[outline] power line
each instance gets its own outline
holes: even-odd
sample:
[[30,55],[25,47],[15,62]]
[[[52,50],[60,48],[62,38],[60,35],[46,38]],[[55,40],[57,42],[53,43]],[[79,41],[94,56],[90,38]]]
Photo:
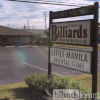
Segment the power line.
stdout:
[[38,1],[49,2],[56,2],[54,1],[49,1],[39,0],[35,0],[33,1]]
[[[47,2],[58,3],[66,3],[69,4],[66,2],[60,2],[52,1],[40,0],[33,0],[36,1],[40,1]],[[68,3],[70,4],[81,5],[85,5],[85,6],[89,4],[80,4],[72,3]]]
[[[69,4],[67,2],[54,2],[54,1],[34,0],[34,1],[7,0],[7,1],[26,2],[26,3],[50,4],[50,5],[61,5],[61,6],[78,6],[78,7],[89,6],[88,4],[76,4],[76,3],[70,3]],[[67,3],[67,4],[61,4],[61,3]],[[52,2],[51,4],[50,2]],[[99,6],[100,9],[100,6]],[[40,1],[40,2],[39,2]],[[42,2],[41,2],[42,1]],[[60,4],[59,4],[60,3]]]
[[62,4],[59,2],[55,2],[51,3],[47,1],[48,2],[44,1],[46,2],[41,1],[43,2],[35,1],[27,1],[15,0],[9,0],[7,1],[12,1],[21,2],[32,3],[45,4],[55,5],[68,6],[75,6],[82,7],[82,5],[88,5],[86,4],[80,4],[76,5],[71,3],[72,4]]

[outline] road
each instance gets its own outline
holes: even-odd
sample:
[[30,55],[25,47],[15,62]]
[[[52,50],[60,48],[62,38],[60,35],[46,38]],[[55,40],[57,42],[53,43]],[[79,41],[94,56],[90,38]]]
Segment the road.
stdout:
[[[9,84],[17,83],[22,82],[24,82],[24,78],[28,75],[30,75],[36,73],[40,73],[47,72],[48,68],[47,65],[48,67],[48,48],[43,46],[39,47],[33,46],[34,47],[30,46],[26,46],[28,47],[1,47],[0,50],[0,85]],[[83,74],[85,73],[73,70],[67,68],[61,67],[54,65],[52,65],[52,72],[53,72],[57,75],[64,75],[62,76],[75,75]],[[98,71],[100,71],[100,50],[98,53]]]

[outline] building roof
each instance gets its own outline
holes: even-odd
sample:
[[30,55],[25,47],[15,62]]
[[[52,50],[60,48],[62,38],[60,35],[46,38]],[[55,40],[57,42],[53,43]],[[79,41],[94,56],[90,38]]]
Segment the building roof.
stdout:
[[46,30],[47,31],[49,30],[41,29],[24,29],[28,32],[29,32],[37,34],[44,34]]
[[0,26],[0,35],[20,35],[18,36],[22,35],[27,36],[32,36],[36,35],[36,34],[22,30],[18,29],[15,29],[3,26]]

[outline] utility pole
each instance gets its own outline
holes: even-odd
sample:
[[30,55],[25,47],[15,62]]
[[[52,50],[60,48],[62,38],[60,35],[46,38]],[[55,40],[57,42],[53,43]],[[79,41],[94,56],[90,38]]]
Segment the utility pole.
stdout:
[[9,27],[9,23],[8,22],[7,27]]
[[27,20],[27,27],[29,30],[29,20]]
[[44,18],[45,22],[45,30],[46,28],[46,12],[44,12],[44,16],[45,20]]
[[26,29],[26,25],[24,23],[24,29]]
[[34,29],[34,25],[32,25],[32,29]]

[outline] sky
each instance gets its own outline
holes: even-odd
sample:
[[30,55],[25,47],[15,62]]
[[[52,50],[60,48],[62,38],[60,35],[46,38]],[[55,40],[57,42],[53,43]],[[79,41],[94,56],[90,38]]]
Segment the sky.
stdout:
[[[46,28],[50,27],[49,26],[49,11],[58,11],[71,9],[75,8],[79,8],[76,6],[69,6],[53,5],[39,4],[33,3],[17,2],[14,1],[0,0],[0,25],[12,28],[21,29],[25,28],[24,27],[25,24],[27,28],[28,26],[28,24],[30,29],[45,29],[45,22],[44,11],[46,14]],[[83,5],[83,4],[87,6],[88,5],[93,5],[95,1],[96,2],[99,2],[99,7],[100,5],[100,0],[41,0],[44,1],[49,1],[60,2],[64,2],[64,4],[79,4]],[[86,16],[84,17],[79,17],[63,19],[57,20],[53,20],[56,21],[66,21],[79,20],[90,19],[94,17],[92,16]],[[21,0],[24,1],[36,1],[34,0]],[[99,19],[98,19],[100,23],[100,10],[99,12]]]

